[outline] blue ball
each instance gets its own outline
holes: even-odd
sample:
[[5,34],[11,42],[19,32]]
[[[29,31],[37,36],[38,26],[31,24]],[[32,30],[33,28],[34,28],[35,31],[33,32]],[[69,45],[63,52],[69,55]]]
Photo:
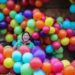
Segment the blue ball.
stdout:
[[45,71],[44,73],[40,68],[40,70],[34,71],[33,75],[45,75]]
[[15,17],[16,22],[21,23],[23,20],[23,15],[21,14],[17,14]]
[[1,11],[0,13],[0,21],[1,21],[5,18],[3,13]]
[[22,58],[23,63],[29,63],[30,61],[33,57],[32,53],[25,53]]
[[45,51],[46,49],[46,53],[52,53],[54,51],[52,47],[52,45],[47,45]]
[[0,3],[6,3],[8,1],[6,0],[0,0]]
[[75,13],[75,4],[72,4],[70,7],[70,11],[71,13]]
[[71,28],[75,30],[75,22],[71,22]]
[[39,40],[34,40],[33,43],[34,41],[34,45],[39,46],[41,45],[41,41]]
[[48,34],[43,33],[43,31],[40,31],[40,36],[42,37],[44,37]]
[[61,23],[59,23],[61,27],[62,30],[63,28],[63,24]]
[[12,59],[17,62],[21,61],[22,57],[22,54],[18,51],[14,51],[12,54]]
[[63,28],[66,29],[71,28],[71,22],[68,20],[67,20],[63,22]]
[[13,47],[15,45],[17,41],[15,40],[13,41],[12,42]]
[[14,63],[13,68],[14,72],[18,73],[22,73],[20,72],[21,70],[21,66],[24,65],[20,62],[15,62],[15,65]]

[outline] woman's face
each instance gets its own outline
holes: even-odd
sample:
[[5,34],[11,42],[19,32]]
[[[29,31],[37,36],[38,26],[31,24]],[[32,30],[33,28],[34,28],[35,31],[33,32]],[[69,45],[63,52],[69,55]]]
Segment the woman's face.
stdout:
[[26,42],[30,39],[30,37],[28,33],[25,33],[23,36],[23,41]]

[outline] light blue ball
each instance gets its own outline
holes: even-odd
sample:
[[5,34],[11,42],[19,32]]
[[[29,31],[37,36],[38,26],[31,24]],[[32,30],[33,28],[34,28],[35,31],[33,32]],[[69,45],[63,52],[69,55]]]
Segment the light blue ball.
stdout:
[[45,75],[45,71],[44,73],[40,68],[40,70],[34,71],[33,75]]
[[22,58],[23,63],[29,63],[30,61],[33,57],[32,53],[25,53]]
[[71,28],[75,30],[75,22],[71,22]]
[[47,45],[45,51],[46,49],[46,53],[52,53],[53,51],[52,45]]
[[62,30],[63,28],[63,24],[61,23],[59,23],[61,27]]
[[75,13],[75,4],[72,4],[70,7],[70,11],[71,13]]
[[1,21],[5,18],[3,13],[1,11],[0,13],[0,21]]
[[22,14],[16,14],[15,18],[16,22],[21,23],[23,20],[24,19]]
[[22,57],[22,54],[18,51],[14,51],[12,54],[12,59],[17,62],[21,61]]
[[21,70],[21,66],[24,65],[20,62],[15,62],[15,65],[14,63],[13,68],[14,72],[18,73],[22,73],[20,72]]
[[53,54],[51,57],[51,59],[56,58]]
[[15,40],[13,41],[12,42],[13,47],[15,45],[17,41]]
[[8,1],[6,0],[0,0],[0,3],[6,3]]
[[63,22],[63,28],[66,29],[71,28],[71,22],[68,20],[67,20]]

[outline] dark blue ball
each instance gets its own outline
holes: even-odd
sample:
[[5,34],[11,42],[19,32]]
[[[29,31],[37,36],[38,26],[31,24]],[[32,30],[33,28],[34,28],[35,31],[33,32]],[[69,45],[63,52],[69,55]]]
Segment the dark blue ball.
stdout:
[[48,34],[43,33],[43,31],[40,31],[40,36],[42,37],[44,37]]
[[40,46],[41,45],[41,41],[39,40],[34,40],[34,44],[37,46]]

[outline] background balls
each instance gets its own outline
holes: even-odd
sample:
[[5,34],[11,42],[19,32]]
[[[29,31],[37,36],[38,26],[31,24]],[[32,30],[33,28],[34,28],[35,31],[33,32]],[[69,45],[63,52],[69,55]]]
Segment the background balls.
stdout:
[[50,27],[50,32],[48,33],[52,34],[55,33],[55,28],[54,27]]
[[69,44],[68,47],[70,51],[75,51],[75,45]]
[[3,54],[0,53],[0,64],[3,64],[4,58]]
[[4,46],[0,44],[0,53],[3,53],[3,49],[5,48],[2,47]]
[[73,22],[75,21],[71,22],[71,28],[74,29],[75,29],[75,22]]
[[75,8],[75,4],[72,4],[70,7],[70,11],[71,13],[75,13],[75,9],[73,8]]
[[70,44],[75,45],[75,37],[71,37],[70,40]]
[[3,13],[1,11],[0,13],[0,21],[1,21],[5,18]]
[[6,16],[5,19],[7,23],[10,23],[11,20],[10,16]]
[[53,26],[58,28],[59,30],[61,27],[60,23],[55,23]]
[[53,41],[56,41],[58,39],[58,35],[56,34],[51,35],[51,38],[49,38]]

